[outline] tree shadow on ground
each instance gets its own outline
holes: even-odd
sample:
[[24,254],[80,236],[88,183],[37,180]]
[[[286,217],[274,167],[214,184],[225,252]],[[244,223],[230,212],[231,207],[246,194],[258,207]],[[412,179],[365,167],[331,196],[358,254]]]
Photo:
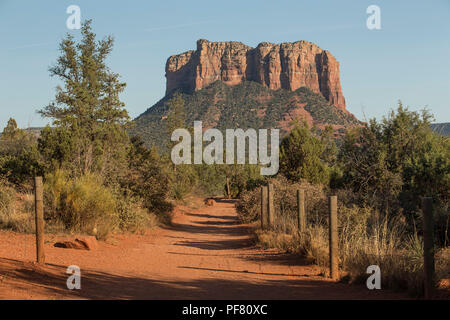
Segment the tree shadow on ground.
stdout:
[[[157,300],[164,299],[172,300],[183,299],[232,299],[236,300],[255,299],[264,299],[268,300],[285,299],[291,300],[304,299],[370,299],[385,298],[387,296],[359,288],[327,281],[303,279],[285,281],[267,279],[255,282],[250,279],[245,279],[245,271],[242,278],[234,280],[214,279],[208,278],[188,280],[169,280],[165,281],[139,277],[131,277],[100,272],[93,270],[82,270],[81,290],[69,290],[66,286],[67,276],[66,267],[57,265],[49,265],[37,268],[16,260],[0,258],[0,273],[6,273],[8,290],[23,289],[36,296],[44,294],[57,299],[153,299]],[[0,298],[7,298],[7,292],[3,292]],[[393,298],[392,294],[386,298]]]
[[215,202],[220,203],[225,203],[234,204],[238,202],[238,200],[234,199],[229,199],[218,197],[214,197],[212,198]]
[[224,250],[241,249],[253,247],[254,243],[251,239],[247,239],[237,238],[239,239],[216,240],[194,241],[181,241],[174,244],[176,246],[180,246],[191,247],[206,250]]
[[230,220],[239,222],[239,218],[236,216],[218,215],[214,215],[199,213],[186,213],[187,216],[189,216],[203,218],[213,219]]

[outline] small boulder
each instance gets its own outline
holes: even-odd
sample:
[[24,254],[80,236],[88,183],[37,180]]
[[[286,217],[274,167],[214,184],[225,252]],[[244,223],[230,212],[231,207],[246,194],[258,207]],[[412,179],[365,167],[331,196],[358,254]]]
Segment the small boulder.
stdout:
[[84,237],[80,237],[73,240],[66,241],[55,243],[55,247],[74,249],[83,250],[95,250],[98,248],[98,244],[96,238],[93,236],[86,236]]
[[98,244],[97,240],[95,236],[85,236],[87,237],[82,237],[75,239],[75,241],[84,245],[87,250],[95,250],[98,248]]

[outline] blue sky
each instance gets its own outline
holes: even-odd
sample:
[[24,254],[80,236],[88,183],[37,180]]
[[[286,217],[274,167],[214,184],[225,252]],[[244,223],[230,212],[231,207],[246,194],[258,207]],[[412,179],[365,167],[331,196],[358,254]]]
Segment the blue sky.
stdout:
[[[203,38],[213,41],[239,41],[252,46],[264,41],[275,43],[308,40],[331,52],[340,61],[342,86],[348,109],[362,120],[385,115],[400,99],[414,111],[427,107],[434,114],[437,122],[450,122],[450,18],[450,0],[411,1],[403,0],[356,0],[234,1],[185,1],[114,1],[48,0],[44,1],[0,0],[0,127],[4,127],[9,117],[15,117],[20,127],[39,126],[49,123],[49,119],[43,119],[35,112],[53,100],[58,80],[49,76],[48,67],[54,63],[58,55],[58,44],[68,31],[76,36],[80,31],[66,29],[66,8],[72,4],[80,6],[82,19],[93,19],[93,27],[99,38],[111,34],[116,38],[115,48],[108,62],[112,70],[119,73],[128,85],[122,97],[131,116],[136,117],[164,96],[165,88],[165,63],[168,56],[196,48],[197,39]],[[366,8],[373,3],[381,8],[381,30],[368,30],[366,26]]]

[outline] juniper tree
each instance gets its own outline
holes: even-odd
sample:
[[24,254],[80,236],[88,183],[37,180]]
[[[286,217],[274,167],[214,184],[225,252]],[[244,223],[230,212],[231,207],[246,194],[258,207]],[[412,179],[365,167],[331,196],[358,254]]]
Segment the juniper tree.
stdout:
[[[119,74],[112,72],[106,64],[106,60],[112,50],[114,41],[111,35],[98,42],[91,28],[91,19],[83,23],[81,30],[81,40],[77,43],[72,35],[68,34],[62,41],[60,45],[61,54],[55,65],[51,66],[49,70],[51,76],[57,77],[63,81],[63,85],[57,87],[55,100],[38,112],[43,116],[52,118],[54,127],[59,129],[48,129],[43,138],[58,141],[53,135],[69,137],[71,148],[59,148],[70,154],[60,156],[64,159],[70,159],[71,167],[76,175],[80,175],[90,172],[96,172],[108,177],[116,176],[125,165],[128,143],[128,137],[125,130],[129,122],[129,117],[123,102],[119,99],[119,95],[127,85],[119,80]],[[41,146],[52,147],[41,140]]]
[[36,137],[29,132],[18,127],[15,119],[10,118],[0,137],[0,175],[6,178],[11,182],[18,184],[26,182],[34,175],[41,172],[40,156],[37,149]]
[[307,123],[304,121],[300,123],[296,123],[294,127],[289,134],[282,141],[280,147],[280,172],[289,179],[293,181],[299,181],[304,180],[313,183],[327,184],[329,177],[329,168],[326,160],[332,156],[326,152],[332,150],[331,143],[327,142],[327,134],[323,133],[322,137],[317,136],[314,128],[310,129]]

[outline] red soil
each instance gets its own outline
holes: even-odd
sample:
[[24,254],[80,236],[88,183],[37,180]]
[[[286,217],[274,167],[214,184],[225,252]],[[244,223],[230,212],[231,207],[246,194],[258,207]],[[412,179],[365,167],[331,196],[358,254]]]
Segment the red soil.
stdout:
[[[249,225],[239,224],[233,202],[223,200],[218,202],[212,207],[203,207],[197,210],[181,207],[177,208],[172,227],[155,229],[144,235],[119,235],[106,242],[100,242],[97,250],[91,251],[57,248],[52,245],[65,237],[47,235],[45,247],[47,265],[41,268],[32,262],[35,258],[34,236],[0,231],[0,299],[401,299],[407,297],[384,290],[368,290],[364,286],[335,283],[321,276],[321,270],[299,258],[284,254],[276,250],[264,250],[256,248],[253,243]],[[66,269],[70,264],[81,267],[81,290],[69,290],[66,286]]]

